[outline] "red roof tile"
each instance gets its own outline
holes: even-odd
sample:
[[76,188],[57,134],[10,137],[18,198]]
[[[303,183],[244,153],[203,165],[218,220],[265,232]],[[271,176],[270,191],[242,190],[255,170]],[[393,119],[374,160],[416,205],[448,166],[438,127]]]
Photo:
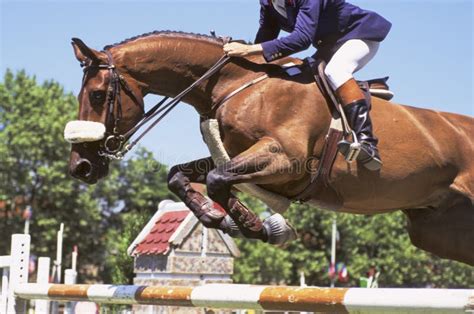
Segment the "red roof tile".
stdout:
[[162,215],[156,222],[149,234],[142,240],[134,250],[136,254],[153,254],[155,255],[168,253],[169,249],[169,240],[190,212],[189,210],[185,210],[181,211],[177,211],[167,212]]

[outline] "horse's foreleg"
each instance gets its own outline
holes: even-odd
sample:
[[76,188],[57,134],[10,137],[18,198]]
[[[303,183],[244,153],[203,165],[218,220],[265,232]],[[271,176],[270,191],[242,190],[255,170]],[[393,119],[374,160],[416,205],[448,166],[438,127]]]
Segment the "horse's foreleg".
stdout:
[[294,236],[294,231],[287,225],[285,220],[279,215],[268,219],[262,222],[258,216],[244,205],[231,193],[231,189],[234,184],[245,183],[270,184],[282,179],[282,177],[288,176],[291,165],[288,158],[281,148],[278,142],[270,138],[263,138],[249,149],[235,157],[230,161],[210,171],[207,177],[207,186],[208,194],[211,198],[222,206],[237,225],[240,230],[245,237],[259,239],[263,241],[276,244],[285,242]]
[[200,159],[183,164],[173,166],[170,170],[168,176],[168,186],[171,191],[179,197],[194,214],[205,227],[212,228],[216,228],[228,232],[228,231],[223,220],[227,213],[218,207],[214,206],[213,202],[209,201],[204,195],[194,189],[191,185],[192,182],[199,183],[206,183],[206,178],[210,170],[214,168],[214,164],[210,156],[206,158]]

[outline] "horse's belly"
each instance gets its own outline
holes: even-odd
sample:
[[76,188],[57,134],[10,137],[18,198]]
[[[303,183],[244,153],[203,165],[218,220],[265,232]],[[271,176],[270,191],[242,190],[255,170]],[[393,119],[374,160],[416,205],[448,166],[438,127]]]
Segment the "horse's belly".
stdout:
[[447,193],[457,173],[456,167],[448,165],[441,167],[434,165],[413,165],[406,165],[406,170],[402,170],[398,167],[403,165],[403,160],[396,166],[386,163],[380,172],[372,172],[354,164],[349,165],[338,158],[333,174],[332,185],[343,200],[344,211],[356,212],[366,214],[406,208],[421,207],[436,203]]

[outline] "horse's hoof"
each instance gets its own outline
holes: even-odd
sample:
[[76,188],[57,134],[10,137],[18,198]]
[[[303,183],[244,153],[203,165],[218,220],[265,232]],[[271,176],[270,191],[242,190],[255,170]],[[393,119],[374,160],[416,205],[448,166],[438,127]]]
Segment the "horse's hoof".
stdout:
[[295,240],[297,238],[297,234],[295,230],[285,219],[282,215],[278,214],[274,214],[263,221],[263,225],[267,233],[268,238],[267,242],[271,244],[278,245],[283,244],[289,241]]
[[220,229],[231,237],[236,238],[244,238],[243,234],[242,233],[239,228],[234,221],[229,215],[226,215],[224,219],[222,220]]

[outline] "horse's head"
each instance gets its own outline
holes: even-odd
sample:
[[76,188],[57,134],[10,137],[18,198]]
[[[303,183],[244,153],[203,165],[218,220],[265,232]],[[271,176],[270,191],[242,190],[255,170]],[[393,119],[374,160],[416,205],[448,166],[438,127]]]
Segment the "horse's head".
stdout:
[[79,39],[73,38],[72,43],[76,57],[84,69],[84,75],[80,92],[78,96],[79,106],[78,120],[69,122],[66,126],[64,133],[65,139],[72,144],[69,166],[69,171],[72,176],[92,185],[107,175],[109,159],[121,149],[127,132],[139,121],[143,114],[143,96],[137,82],[129,76],[115,64],[110,51],[97,51],[88,47]]

